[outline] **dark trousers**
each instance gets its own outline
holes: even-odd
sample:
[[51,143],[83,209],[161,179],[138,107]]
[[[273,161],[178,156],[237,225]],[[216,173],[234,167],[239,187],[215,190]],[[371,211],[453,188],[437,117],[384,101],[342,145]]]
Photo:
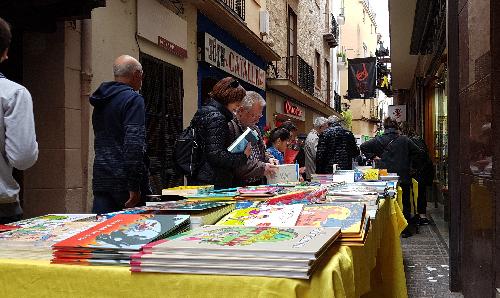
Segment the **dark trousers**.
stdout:
[[21,220],[22,216],[20,213],[19,215],[4,217],[0,217],[0,224],[7,224]]
[[426,214],[427,202],[427,185],[419,182],[418,187],[418,194],[417,209],[417,213],[420,214]]
[[411,185],[409,184],[401,184],[402,192],[402,193],[403,215],[408,222],[409,224],[412,217],[411,214],[411,202],[410,198],[411,190]]
[[101,214],[119,211],[125,208],[125,204],[129,198],[129,191],[112,192],[94,191],[94,200],[93,205],[92,212],[97,214]]

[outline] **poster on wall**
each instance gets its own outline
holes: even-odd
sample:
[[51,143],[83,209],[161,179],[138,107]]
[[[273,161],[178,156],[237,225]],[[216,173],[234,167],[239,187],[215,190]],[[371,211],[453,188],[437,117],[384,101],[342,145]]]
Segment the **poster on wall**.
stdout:
[[376,96],[375,92],[376,86],[376,59],[377,58],[373,57],[366,58],[348,59],[348,99],[362,99],[375,98]]
[[389,106],[388,107],[388,111],[389,117],[397,121],[398,122],[402,122],[406,121],[406,105],[391,105]]

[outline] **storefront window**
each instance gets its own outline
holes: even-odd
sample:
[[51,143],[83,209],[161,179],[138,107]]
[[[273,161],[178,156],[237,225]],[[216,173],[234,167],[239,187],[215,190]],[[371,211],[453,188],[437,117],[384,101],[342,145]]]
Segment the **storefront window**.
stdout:
[[434,107],[435,105],[434,122],[434,138],[435,148],[434,157],[436,162],[435,166],[436,170],[436,178],[442,186],[447,186],[448,182],[447,171],[448,173],[448,135],[447,112],[447,74],[445,70],[436,83],[436,93]]

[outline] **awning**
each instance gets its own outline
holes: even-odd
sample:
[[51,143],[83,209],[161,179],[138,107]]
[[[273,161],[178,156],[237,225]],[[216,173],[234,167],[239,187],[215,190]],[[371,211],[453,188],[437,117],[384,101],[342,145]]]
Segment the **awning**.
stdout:
[[273,89],[294,99],[303,104],[327,115],[335,115],[341,117],[341,115],[332,108],[325,103],[319,99],[311,95],[303,90],[293,82],[287,79],[267,79],[266,84],[269,89]]
[[236,15],[222,3],[218,0],[199,0],[190,2],[195,6],[205,15],[222,28],[228,32],[254,52],[268,62],[280,60],[281,58],[275,51],[258,36]]

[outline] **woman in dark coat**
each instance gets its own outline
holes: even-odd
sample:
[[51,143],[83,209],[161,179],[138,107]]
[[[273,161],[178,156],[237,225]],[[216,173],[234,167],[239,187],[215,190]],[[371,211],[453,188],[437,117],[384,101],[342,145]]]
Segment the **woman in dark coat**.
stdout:
[[226,77],[218,82],[213,88],[209,95],[210,97],[205,105],[199,108],[193,118],[191,124],[196,130],[202,149],[201,165],[197,172],[188,182],[189,185],[214,185],[217,189],[230,187],[233,179],[234,171],[238,168],[246,164],[248,156],[250,155],[250,146],[247,147],[244,153],[230,153],[227,149],[230,144],[228,122],[232,120],[234,113],[239,107],[246,94],[246,90],[241,86],[237,80],[231,77]]

